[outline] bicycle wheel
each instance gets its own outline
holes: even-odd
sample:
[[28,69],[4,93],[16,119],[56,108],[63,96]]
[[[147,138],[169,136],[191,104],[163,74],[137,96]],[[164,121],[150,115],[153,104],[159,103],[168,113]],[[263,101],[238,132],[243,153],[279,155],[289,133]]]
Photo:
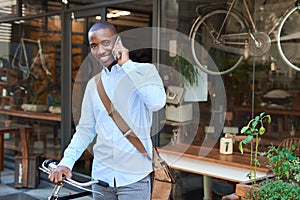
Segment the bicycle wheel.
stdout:
[[300,42],[300,11],[298,7],[296,7],[292,9],[284,16],[278,28],[277,41],[277,45],[279,53],[284,62],[290,67],[298,71],[300,71],[300,48],[298,47]]
[[284,17],[281,22],[278,29],[277,40],[277,44],[279,52],[280,55],[285,63],[289,66],[298,71],[300,71],[300,47],[299,49],[300,41],[300,8],[296,7],[292,9],[284,16]]
[[[244,22],[240,16],[234,12],[226,13],[229,11],[223,10],[215,10],[203,16],[198,17],[191,29],[190,34],[191,42],[191,46],[193,57],[197,65],[205,72],[212,75],[221,75],[226,74],[234,70],[240,64],[243,59],[245,48],[245,37],[239,37],[242,36],[237,34],[245,33],[241,35],[244,35],[248,33],[246,26]],[[226,20],[224,23],[227,13],[228,15]],[[213,65],[210,60],[210,58],[214,63]],[[206,52],[203,52],[203,47]]]

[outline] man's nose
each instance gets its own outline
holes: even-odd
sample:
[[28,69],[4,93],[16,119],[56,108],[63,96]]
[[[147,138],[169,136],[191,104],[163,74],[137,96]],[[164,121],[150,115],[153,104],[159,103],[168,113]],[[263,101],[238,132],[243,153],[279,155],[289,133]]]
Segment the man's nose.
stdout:
[[97,52],[95,52],[99,55],[102,55],[105,51],[102,45],[98,45]]

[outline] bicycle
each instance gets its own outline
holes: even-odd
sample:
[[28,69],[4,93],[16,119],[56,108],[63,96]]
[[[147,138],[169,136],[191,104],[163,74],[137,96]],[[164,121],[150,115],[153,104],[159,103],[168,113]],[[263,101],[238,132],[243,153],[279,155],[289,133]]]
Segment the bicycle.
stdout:
[[[46,73],[47,76],[51,76],[51,72],[47,69],[45,62],[45,59],[42,50],[41,42],[40,39],[34,40],[25,38],[21,38],[19,43],[14,53],[12,60],[12,65],[13,69],[19,69],[22,73],[24,78],[27,79],[31,76],[30,75],[37,79],[39,78],[38,74],[33,73],[33,68],[36,66],[41,66],[42,70]],[[25,44],[25,42],[33,44],[36,44],[37,52],[35,56],[33,57],[33,61],[29,63],[29,58],[27,50]]]
[[[25,93],[27,98],[27,102],[34,102],[34,103],[38,102],[38,98],[45,93],[48,92],[48,86],[52,84],[51,81],[51,77],[52,73],[50,71],[47,67],[46,58],[47,58],[44,54],[42,50],[42,44],[40,39],[35,40],[26,38],[21,38],[14,51],[11,61],[11,67],[12,69],[20,71],[23,78],[18,80],[18,84],[14,85],[9,92],[11,95],[15,95],[15,93],[21,93],[19,92]],[[39,87],[35,87],[36,84]]]
[[[244,16],[236,7],[238,0],[232,0],[221,4],[213,4],[210,6],[199,5],[196,9],[198,16],[191,28],[189,34],[191,41],[192,54],[196,64],[205,72],[212,75],[223,75],[231,72],[239,66],[243,60],[251,56],[255,57],[264,55],[270,50],[271,42],[276,42],[278,51],[280,56],[287,65],[295,70],[300,71],[300,53],[293,51],[291,47],[297,48],[297,43],[292,43],[300,40],[300,25],[298,24],[300,20],[300,0],[296,0],[275,22],[269,31],[259,32],[250,11],[247,0],[243,0],[242,4],[246,12]],[[210,58],[214,60],[215,65],[209,65]],[[271,34],[275,35],[275,38],[271,39]],[[205,55],[202,48],[208,52]],[[202,15],[199,13],[206,13]]]
[[[72,179],[65,177],[64,176],[63,182],[62,184],[56,185],[55,185],[53,190],[49,197],[48,196],[48,200],[61,200],[74,199],[89,195],[93,193],[96,193],[102,196],[103,196],[103,194],[97,191],[88,188],[86,188],[91,186],[94,184],[98,184],[102,186],[106,187],[110,186],[106,182],[98,180],[93,180],[86,182],[78,182]],[[57,166],[58,162],[53,159],[46,159],[39,168],[41,171],[49,175],[51,172],[51,170],[55,169]],[[84,192],[74,194],[65,196],[60,196],[59,193],[61,190],[63,186],[63,184],[68,184],[84,191]]]

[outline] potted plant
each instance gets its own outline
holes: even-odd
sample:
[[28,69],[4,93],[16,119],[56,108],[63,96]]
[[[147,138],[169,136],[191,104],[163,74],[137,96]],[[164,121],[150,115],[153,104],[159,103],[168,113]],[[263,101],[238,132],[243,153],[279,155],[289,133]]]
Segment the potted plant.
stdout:
[[[264,134],[266,130],[264,126],[264,121],[267,120],[267,124],[271,122],[271,118],[270,115],[267,115],[263,112],[258,115],[254,118],[250,120],[246,126],[242,127],[241,132],[241,134],[245,134],[247,137],[239,143],[239,149],[242,154],[243,154],[243,145],[250,144],[250,171],[248,175],[249,178],[255,186],[256,183],[256,172],[257,168],[260,164],[258,160],[258,155],[259,151],[258,148],[259,140],[259,136],[263,135]],[[255,143],[255,146],[252,144]]]
[[271,179],[267,179],[264,184],[260,186],[259,190],[253,191],[250,195],[252,199],[262,200],[266,199],[270,200],[273,199],[277,199],[294,200],[299,199],[300,189],[300,158],[295,155],[293,151],[297,148],[294,145],[290,150],[286,147],[279,146],[277,147],[272,145],[268,147],[268,151],[264,153],[269,159],[269,163],[268,167],[275,175],[275,177]]
[[250,185],[246,184],[237,184],[236,187],[236,194],[239,196],[246,198],[253,190],[257,190],[257,167],[261,165],[260,164],[258,158],[259,151],[258,147],[260,136],[264,134],[266,130],[264,124],[265,122],[270,123],[271,119],[270,115],[267,115],[263,112],[256,116],[248,122],[248,124],[241,129],[240,133],[246,135],[245,139],[241,140],[239,144],[239,149],[242,154],[244,153],[244,146],[246,145],[250,145],[250,164],[249,162],[250,169],[249,174],[246,176],[248,177],[250,181]]
[[243,152],[243,146],[249,143],[251,149],[250,154],[251,158],[250,165],[250,171],[248,176],[251,181],[251,185],[241,184],[236,184],[236,195],[245,199],[260,200],[282,199],[291,200],[299,199],[300,189],[300,158],[294,154],[295,146],[290,149],[286,147],[269,145],[267,153],[266,151],[262,154],[268,158],[268,162],[267,167],[271,170],[271,175],[258,180],[256,176],[256,169],[260,164],[258,158],[258,146],[259,136],[265,133],[264,122],[266,119],[269,124],[272,118],[264,113],[260,113],[259,115],[249,121],[249,123],[241,129],[241,133],[248,135],[245,139],[239,143],[239,148],[242,154]]

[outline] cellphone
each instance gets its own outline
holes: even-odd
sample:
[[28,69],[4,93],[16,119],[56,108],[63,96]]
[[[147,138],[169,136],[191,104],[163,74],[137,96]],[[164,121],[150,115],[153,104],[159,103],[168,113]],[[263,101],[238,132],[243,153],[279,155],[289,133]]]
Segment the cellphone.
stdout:
[[114,46],[112,50],[112,54],[114,58],[114,60],[119,61],[117,60],[121,59],[122,53],[121,52],[117,52],[117,56],[114,52],[114,51],[117,46],[121,41],[121,37],[118,35],[116,40],[114,44]]

